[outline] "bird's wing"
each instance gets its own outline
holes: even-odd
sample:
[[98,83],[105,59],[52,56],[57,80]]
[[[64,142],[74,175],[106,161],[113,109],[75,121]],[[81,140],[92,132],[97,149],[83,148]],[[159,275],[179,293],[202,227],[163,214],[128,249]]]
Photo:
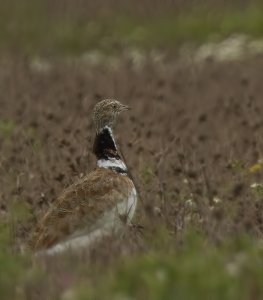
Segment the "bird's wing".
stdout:
[[115,207],[120,202],[127,200],[133,187],[132,181],[126,176],[121,175],[105,168],[98,168],[66,189],[54,203],[53,207],[47,212],[37,225],[29,240],[29,247],[34,251],[47,248],[64,239],[81,228],[91,226],[107,211],[109,211]]

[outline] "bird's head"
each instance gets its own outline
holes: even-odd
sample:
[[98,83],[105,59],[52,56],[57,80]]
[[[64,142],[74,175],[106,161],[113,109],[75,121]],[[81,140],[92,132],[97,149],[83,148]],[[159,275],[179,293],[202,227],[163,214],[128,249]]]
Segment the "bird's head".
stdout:
[[98,102],[95,106],[93,112],[93,118],[96,128],[97,131],[101,131],[99,130],[106,126],[113,127],[114,124],[116,120],[116,118],[121,112],[129,109],[129,107],[120,103],[119,101],[112,99],[108,99]]

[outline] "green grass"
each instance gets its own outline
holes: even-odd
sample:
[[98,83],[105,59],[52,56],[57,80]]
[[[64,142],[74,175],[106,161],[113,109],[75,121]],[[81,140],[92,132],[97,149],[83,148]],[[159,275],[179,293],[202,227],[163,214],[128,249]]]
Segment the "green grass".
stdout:
[[169,300],[184,299],[190,300],[207,299],[229,300],[240,299],[260,299],[263,295],[263,273],[262,269],[263,265],[263,249],[246,238],[225,243],[219,247],[213,246],[197,235],[191,235],[182,247],[168,251],[165,249],[148,253],[125,261],[121,261],[116,269],[112,273],[102,277],[102,280],[98,286],[91,288],[83,284],[77,291],[78,299],[147,299],[158,300],[165,299]]
[[16,127],[16,124],[11,120],[0,120],[0,136],[3,136],[5,138],[9,138],[13,133]]
[[[175,243],[174,239],[169,237],[169,233],[162,232],[162,238],[148,240],[149,251],[130,256],[114,257],[114,264],[110,266],[89,262],[79,261],[80,258],[74,258],[74,266],[69,263],[67,267],[59,264],[53,270],[49,268],[49,272],[43,270],[40,264],[33,264],[29,256],[10,254],[10,232],[6,226],[0,226],[0,235],[1,248],[0,257],[0,287],[1,299],[32,299],[40,292],[42,299],[53,299],[55,290],[56,295],[61,295],[65,292],[59,289],[50,278],[57,278],[57,274],[71,274],[76,278],[68,287],[71,297],[76,300],[97,299],[133,299],[172,300],[181,299],[194,300],[205,299],[232,300],[263,299],[263,248],[261,243],[246,236],[236,237],[231,240],[225,240],[219,246],[209,242],[205,237],[196,233],[186,234],[182,243]],[[67,260],[71,257],[65,257],[63,261]]]
[[[43,1],[15,1],[11,4],[0,4],[0,49],[8,50],[18,49],[25,53],[34,54],[80,54],[91,49],[100,49],[104,51],[113,51],[123,47],[139,47],[148,49],[154,47],[175,49],[180,44],[187,41],[198,43],[213,39],[221,39],[235,33],[244,33],[254,37],[263,37],[263,12],[262,5],[254,3],[242,9],[238,8],[233,8],[213,10],[203,6],[198,9],[184,10],[179,13],[175,10],[167,11],[161,11],[153,15],[150,13],[144,17],[124,10],[120,10],[105,17],[103,14],[97,13],[94,18],[84,17],[77,13],[58,13],[55,9],[53,14],[48,10]],[[76,12],[81,11],[82,7],[76,6]]]

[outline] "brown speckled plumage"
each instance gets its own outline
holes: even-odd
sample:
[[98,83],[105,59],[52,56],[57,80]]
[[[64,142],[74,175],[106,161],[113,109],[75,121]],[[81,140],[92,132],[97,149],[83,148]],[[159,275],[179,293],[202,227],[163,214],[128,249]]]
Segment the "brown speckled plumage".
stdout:
[[[131,220],[122,212],[120,214],[118,210],[120,203],[128,206],[131,201],[131,195],[135,198],[134,207],[136,204],[136,192],[133,182],[127,174],[125,165],[117,154],[116,156],[117,149],[110,129],[113,125],[118,114],[128,107],[115,100],[108,99],[100,102],[94,107],[93,117],[97,132],[97,139],[107,139],[98,142],[98,147],[114,147],[114,151],[103,149],[97,152],[104,154],[102,160],[96,169],[76,182],[66,189],[55,201],[53,205],[36,226],[29,239],[28,244],[33,251],[37,251],[49,248],[70,238],[80,231],[83,231],[88,234],[102,223],[105,213],[114,211],[114,219],[116,210],[116,216],[121,222]],[[117,166],[124,166],[124,170]],[[109,166],[113,162],[113,167]],[[114,156],[110,155],[114,152]],[[128,209],[127,215],[130,213]]]
[[66,189],[57,199],[54,206],[43,217],[30,239],[29,244],[32,250],[36,251],[38,250],[47,248],[68,237],[79,229],[86,228],[90,228],[92,231],[92,226],[103,214],[103,212],[113,209],[116,204],[128,198],[133,185],[132,181],[126,176],[119,175],[111,170],[103,168],[98,168]]

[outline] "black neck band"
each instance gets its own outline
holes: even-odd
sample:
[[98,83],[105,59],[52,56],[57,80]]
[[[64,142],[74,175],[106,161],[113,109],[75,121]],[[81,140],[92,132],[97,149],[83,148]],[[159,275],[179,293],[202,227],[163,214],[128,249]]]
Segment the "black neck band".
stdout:
[[125,170],[119,167],[109,167],[109,169],[113,170],[115,172],[120,174],[124,174],[127,175],[127,170]]
[[98,134],[97,132],[95,139],[93,147],[93,152],[96,156],[98,160],[103,159],[108,160],[109,158],[113,158],[120,159],[115,143],[109,127],[104,127]]

